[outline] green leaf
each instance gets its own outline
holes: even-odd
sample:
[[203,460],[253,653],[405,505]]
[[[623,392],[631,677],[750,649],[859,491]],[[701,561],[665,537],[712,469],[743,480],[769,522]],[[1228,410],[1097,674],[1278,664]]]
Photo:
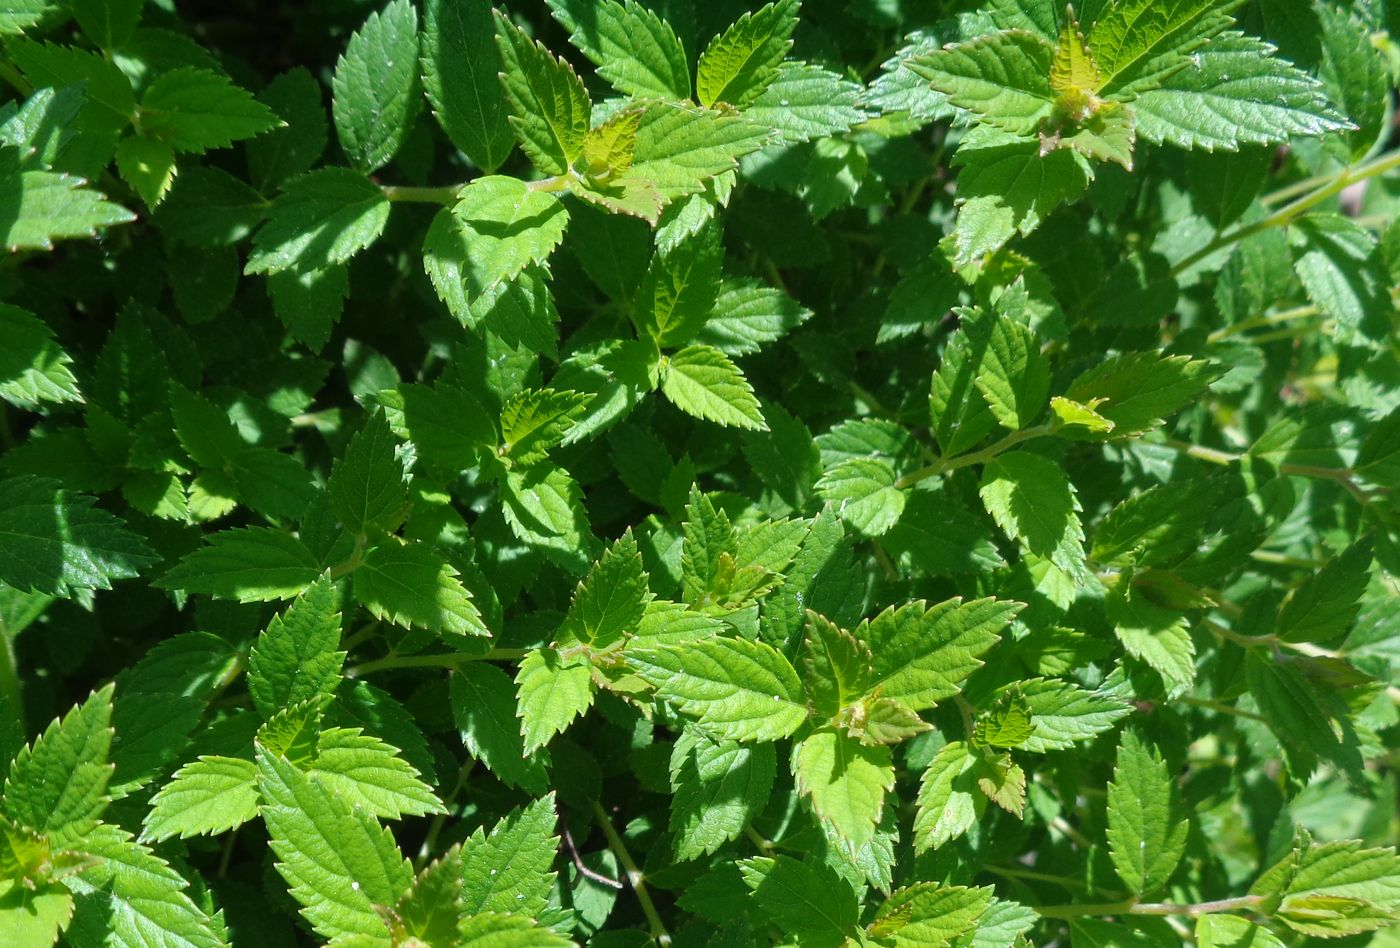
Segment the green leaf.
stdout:
[[352,806],[370,813],[379,818],[400,819],[405,815],[418,816],[431,813],[446,813],[443,805],[410,764],[400,756],[398,749],[358,728],[329,728],[320,732],[314,762],[308,770],[308,775]]
[[458,939],[451,944],[459,948],[537,948],[568,948],[575,943],[550,929],[536,924],[533,919],[517,915],[498,913],[484,913],[462,918],[458,927]]
[[180,68],[163,74],[147,88],[140,105],[140,126],[143,134],[165,142],[176,151],[201,154],[210,149],[227,147],[235,141],[251,138],[278,125],[279,120],[275,112],[221,74],[198,68]]
[[1202,915],[1196,922],[1195,935],[1198,948],[1284,948],[1285,943],[1267,929],[1239,916],[1220,914]]
[[51,0],[7,0],[0,8],[0,35],[22,35],[27,28],[37,23],[45,16],[58,8]]
[[140,19],[144,0],[69,0],[68,4],[84,33],[98,46],[105,50],[112,50],[126,44]]
[[1083,689],[1073,684],[1058,680],[1037,678],[1021,682],[1016,686],[1026,699],[1032,713],[1033,735],[1021,745],[1022,749],[1038,753],[1070,747],[1076,741],[1088,739],[1112,727],[1114,723],[1132,712],[1134,707],[1107,695]]
[[529,265],[543,263],[562,239],[569,215],[554,195],[531,189],[519,179],[502,176],[478,177],[465,188],[451,212],[439,212],[424,242],[425,266],[441,297],[448,299],[450,293],[465,292],[466,298],[473,301],[519,275]]
[[687,728],[673,746],[670,758],[671,813],[670,826],[675,838],[676,858],[683,861],[693,860],[714,852],[727,842],[738,837],[768,802],[776,771],[776,753],[772,744],[743,745],[732,741],[715,741],[693,728]]
[[1301,847],[1292,854],[1287,880],[1278,892],[1261,891],[1261,882],[1274,875],[1275,869],[1264,875],[1251,893],[1282,898],[1277,903],[1271,897],[1269,906],[1277,905],[1276,914],[1289,927],[1304,934],[1324,938],[1352,935],[1394,925],[1400,917],[1400,858],[1393,847],[1365,848],[1360,840],[1343,840],[1316,844],[1304,835]]
[[960,247],[977,248],[977,252],[959,252],[960,264],[998,247],[1000,243],[988,236],[986,222],[979,219],[979,208],[1009,209],[1011,223],[1018,234],[1029,235],[1060,205],[1072,202],[1088,188],[1091,177],[1085,161],[1070,149],[1060,149],[1044,152],[1037,141],[1023,139],[985,126],[969,131],[954,155],[953,164],[960,168],[957,179],[958,198],[964,203],[955,232]]
[[576,574],[584,571],[592,560],[596,546],[582,501],[582,493],[576,481],[564,469],[546,464],[539,464],[523,469],[513,469],[507,475],[502,487],[503,514],[514,535],[527,545],[537,548],[553,561]]
[[1143,592],[1129,588],[1129,584],[1123,583],[1105,600],[1105,615],[1113,625],[1115,634],[1129,654],[1144,662],[1160,674],[1169,694],[1176,694],[1194,684],[1196,676],[1195,663],[1195,647],[1188,630],[1188,624],[1183,614],[1152,602]]
[[737,862],[744,882],[758,907],[787,933],[798,936],[803,945],[838,946],[843,944],[858,922],[859,907],[856,896],[849,883],[821,862],[800,862],[788,856],[754,857]]
[[133,221],[136,217],[124,208],[106,200],[104,194],[83,186],[85,180],[70,175],[39,171],[25,171],[0,179],[0,243],[12,251],[28,249],[51,250],[55,239],[96,237],[97,229]]
[[732,357],[756,353],[768,343],[778,339],[810,318],[812,313],[781,290],[750,280],[724,280],[714,306],[697,337],[697,341],[714,346]]
[[369,173],[390,162],[406,139],[420,110],[418,15],[412,0],[392,0],[381,13],[371,13],[360,30],[354,34],[336,65],[333,81],[333,116],[342,150],[357,169]]
[[1189,825],[1181,814],[1174,783],[1165,763],[1155,750],[1130,729],[1124,731],[1118,747],[1112,782],[1108,785],[1107,836],[1114,867],[1131,893],[1146,894],[1165,886],[1180,862],[1185,850]]
[[914,851],[920,853],[943,846],[967,832],[987,807],[987,798],[977,792],[976,758],[964,742],[954,741],[943,746],[929,763],[918,783],[918,810],[914,816]]
[[282,708],[332,693],[341,680],[341,669],[346,653],[339,650],[341,620],[335,588],[327,579],[316,583],[299,596],[287,610],[273,619],[249,652],[247,676],[249,691],[260,714],[266,719]]
[[239,826],[258,816],[257,767],[252,761],[220,756],[202,756],[178,769],[151,799],[151,807],[144,820],[143,838],[158,842],[177,835],[182,838],[200,835],[217,835]]
[[246,602],[261,602],[295,597],[317,580],[321,573],[321,568],[314,555],[300,540],[286,532],[262,527],[250,527],[221,531],[207,538],[207,544],[184,557],[155,584],[161,587]]
[[651,336],[659,347],[677,347],[689,342],[703,326],[715,308],[719,292],[722,251],[717,227],[706,227],[669,250],[656,252],[635,294],[631,311],[632,319],[640,334]]
[[665,102],[650,105],[643,114],[638,129],[631,174],[639,179],[651,182],[668,202],[683,196],[705,192],[708,180],[737,169],[739,158],[767,145],[769,136],[762,128],[736,115]]
[[1344,705],[1335,693],[1321,688],[1296,669],[1252,650],[1246,654],[1244,671],[1247,687],[1267,725],[1291,754],[1292,767],[1303,775],[1310,774],[1320,757],[1356,779],[1361,763]]
[[879,536],[885,534],[898,522],[905,505],[905,493],[897,487],[897,473],[889,461],[883,458],[856,458],[845,459],[824,473],[815,486],[823,500],[835,505],[842,520],[866,536]]
[[194,166],[183,170],[153,216],[153,221],[168,236],[185,243],[206,247],[230,246],[245,238],[265,217],[271,205],[263,196],[238,179],[217,169]]
[[979,657],[1000,641],[1000,634],[1022,608],[1019,603],[986,599],[967,601],[953,599],[928,607],[922,600],[883,611],[856,633],[869,644],[874,657],[872,690],[918,710],[932,706],[957,692],[962,682],[983,664]]
[[527,389],[510,396],[501,412],[502,443],[506,453],[516,464],[529,465],[545,460],[549,451],[560,444],[577,419],[584,413],[589,397],[576,392],[545,389]]
[[[36,885],[33,890],[27,889],[19,879],[0,880],[0,923],[9,938],[19,945],[49,946],[55,944],[70,922],[74,909],[74,899],[71,890],[60,883],[47,882]],[[15,12],[0,12],[0,33],[12,32],[5,27],[17,17]]]
[[723,637],[658,648],[628,651],[628,660],[655,689],[658,698],[674,705],[679,711],[696,718],[702,727],[718,738],[745,742],[778,740],[795,732],[809,716],[801,683],[791,664],[780,652],[761,642]]
[[426,0],[421,56],[423,86],[435,116],[452,143],[488,174],[502,165],[515,143],[507,115],[507,108],[497,68],[499,61],[495,45],[490,0]]
[[119,174],[151,209],[156,207],[165,197],[174,182],[176,174],[176,153],[168,143],[151,138],[132,136],[123,140],[118,146],[115,158]]
[[303,273],[343,263],[373,243],[383,231],[388,219],[390,204],[382,190],[362,175],[345,168],[325,167],[291,180],[272,206],[268,221],[256,232],[245,272],[251,274],[292,270]]
[[565,658],[554,648],[541,648],[530,651],[521,662],[516,676],[517,698],[517,714],[520,719],[520,731],[524,739],[524,752],[527,756],[547,744],[554,736],[564,730],[593,704],[594,690],[591,668],[587,660],[576,657]]
[[185,948],[225,948],[221,922],[212,917],[187,893],[188,883],[162,859],[117,826],[101,825],[83,840],[83,851],[98,864],[64,880],[77,896],[77,909],[67,937],[75,944],[106,944],[127,946],[148,945],[170,945]]
[[1334,644],[1350,631],[1361,609],[1361,600],[1369,581],[1372,556],[1370,541],[1362,540],[1331,560],[1320,570],[1307,578],[1293,590],[1280,608],[1275,633],[1280,640],[1287,642],[1305,642],[1323,646]]
[[1141,433],[1161,425],[1164,419],[1197,400],[1223,372],[1207,361],[1183,356],[1168,356],[1153,351],[1114,355],[1080,375],[1070,386],[1066,397],[1086,405],[1102,399],[1094,408],[1097,414],[1113,423],[1112,436],[1119,437]]
[[567,62],[551,55],[543,45],[530,39],[500,11],[494,11],[497,44],[503,67],[501,82],[512,113],[509,120],[526,155],[541,172],[554,176],[566,172],[583,153],[584,140],[589,128],[591,102],[583,83]]
[[390,539],[371,549],[353,576],[354,597],[377,618],[407,628],[424,628],[442,635],[459,636],[478,636],[489,635],[471,594],[461,580],[457,569],[431,546],[421,543],[404,543]]
[[0,480],[0,581],[21,590],[31,590],[67,597],[75,590],[110,589],[112,581],[136,577],[142,568],[158,561],[141,537],[125,528],[124,522],[96,506],[91,496],[62,489],[56,481],[26,476]]
[[83,400],[77,381],[69,368],[73,361],[66,352],[56,344],[53,333],[45,323],[28,311],[12,305],[0,304],[0,396],[19,408],[33,410],[42,402],[66,402]]
[[379,391],[374,397],[385,409],[387,418],[396,435],[413,443],[420,464],[446,469],[454,473],[476,465],[479,449],[496,446],[498,438],[495,424],[475,396],[460,387],[444,383],[431,387],[414,383],[403,383],[394,388]]
[[895,776],[891,749],[886,746],[870,746],[836,731],[822,730],[807,737],[795,749],[794,770],[799,794],[809,797],[814,814],[854,847],[865,845],[873,836],[883,814],[885,797],[894,787]]
[[1389,97],[1389,79],[1382,59],[1369,41],[1371,29],[1354,14],[1343,8],[1319,5],[1313,8],[1319,19],[1322,60],[1318,73],[1329,97],[1358,128],[1347,134],[1350,159],[1362,159],[1375,144],[1382,130]]
[[523,739],[516,716],[516,688],[509,676],[495,665],[485,662],[464,663],[450,681],[450,697],[453,719],[468,752],[483,762],[496,777],[508,785],[521,787],[541,793],[546,784],[543,753],[525,757]]
[[977,929],[992,900],[991,887],[972,888],[928,882],[922,882],[895,891],[881,906],[869,927],[870,931],[891,939],[896,948],[945,948],[956,943],[959,936]]
[[1163,80],[1193,65],[1187,54],[1199,47],[1209,48],[1209,38],[1230,25],[1229,9],[1238,3],[1215,0],[1127,0],[1106,6],[1089,33],[1088,43],[1098,69],[1099,81],[1090,91],[1116,95],[1125,99],[1160,85]]
[[860,105],[861,86],[815,64],[803,62],[785,62],[780,64],[772,82],[744,108],[743,115],[750,121],[773,130],[784,144],[793,144],[846,133],[866,121],[867,115]]
[[288,882],[291,895],[303,906],[302,914],[323,939],[357,936],[388,944],[388,928],[374,906],[395,904],[413,882],[411,864],[401,855],[391,833],[363,811],[353,809],[346,801],[284,759],[260,749],[257,763],[262,804],[260,810],[270,838],[270,845],[277,858],[277,869]]
[[592,5],[590,23],[574,23],[572,40],[598,67],[598,75],[624,94],[632,97],[683,100],[690,98],[690,71],[685,51],[672,26],[651,10],[634,0],[601,0]]
[[427,946],[450,945],[456,944],[458,920],[461,915],[462,866],[459,846],[454,846],[419,872],[410,891],[403,896],[395,907],[391,927],[395,939],[401,942],[412,936]]
[[977,328],[980,323],[993,317],[980,310],[960,310],[961,328],[952,337],[944,350],[941,361],[931,380],[929,400],[932,432],[944,455],[951,456],[964,453],[994,429],[996,421],[985,401],[976,390],[975,382],[984,353],[976,344],[975,340],[987,336],[986,331]]
[[408,495],[404,465],[396,455],[394,438],[384,414],[381,410],[370,415],[363,428],[352,437],[344,456],[335,462],[328,485],[332,509],[345,528],[355,533],[363,533],[373,528],[391,529],[401,520]]
[[1317,136],[1350,128],[1350,124],[1327,99],[1320,84],[1275,55],[1275,48],[1265,42],[1234,31],[1215,36],[1208,45],[1193,53],[1189,67],[1174,75],[1164,87],[1145,91],[1133,102],[1138,134],[1152,143],[1169,143],[1179,147],[1233,150],[1244,144],[1271,145],[1286,141],[1291,136]]
[[329,132],[322,99],[322,87],[306,68],[298,67],[278,75],[261,90],[257,97],[272,109],[285,125],[262,134],[246,143],[250,183],[261,193],[269,193],[284,182],[311,169],[322,155],[327,143]]
[[661,388],[666,398],[688,414],[726,426],[757,430],[768,430],[759,403],[750,384],[739,368],[722,351],[706,345],[690,345],[669,357],[663,370]]
[[462,844],[463,906],[467,916],[510,912],[537,918],[547,907],[556,875],[551,869],[560,842],[554,833],[557,820],[554,795],[552,791],[522,808],[513,811],[496,823],[488,833],[480,827]]
[[1050,559],[1058,568],[1074,577],[1085,571],[1082,527],[1079,516],[1080,506],[1074,488],[1059,465],[1044,456],[1023,451],[1013,451],[998,456],[985,465],[979,493],[988,512],[1010,539],[1019,541],[1032,554]]
[[45,834],[56,848],[68,848],[80,843],[93,830],[108,802],[107,786],[114,767],[107,761],[112,745],[112,685],[108,685],[68,712],[62,719],[53,721],[38,738],[20,750],[8,769],[0,811],[12,822],[35,832]]
[[976,114],[980,121],[1016,134],[1026,135],[1036,131],[1042,121],[1050,116],[1055,97],[1049,81],[1054,49],[1045,39],[1023,30],[1010,30],[982,37],[915,57],[908,62],[908,67],[927,80],[953,104]]
[[1341,214],[1306,214],[1289,227],[1290,244],[1294,254],[1294,268],[1309,298],[1322,312],[1336,321],[1338,340],[1345,340],[1354,333],[1379,344],[1389,337],[1393,307],[1390,295],[1391,280],[1374,235]]
[[699,57],[696,82],[697,101],[707,107],[722,102],[742,109],[750,104],[769,87],[776,77],[778,68],[792,45],[792,34],[796,26],[799,0],[775,0],[756,11],[744,14],[721,34],[713,39]]
[[997,420],[1007,429],[1014,431],[1027,427],[1043,413],[1049,394],[1049,363],[1042,354],[1034,333],[1025,325],[999,313],[996,319],[981,319],[973,325],[969,341],[974,349],[981,352],[975,383]]
[[594,648],[603,649],[636,632],[650,597],[641,555],[629,528],[603,555],[576,589],[567,614],[559,632],[560,639],[588,643]]

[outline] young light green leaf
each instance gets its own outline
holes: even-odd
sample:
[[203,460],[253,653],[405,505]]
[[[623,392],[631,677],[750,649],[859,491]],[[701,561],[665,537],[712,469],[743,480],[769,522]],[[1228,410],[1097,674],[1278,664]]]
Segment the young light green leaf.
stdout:
[[373,243],[383,231],[388,219],[390,204],[383,191],[364,176],[345,168],[324,167],[291,180],[271,208],[269,219],[254,235],[254,248],[244,269],[247,274],[272,273],[288,269],[303,273],[343,263]]
[[583,153],[583,143],[590,124],[591,101],[581,80],[568,63],[551,55],[543,45],[530,39],[500,11],[494,11],[497,44],[504,70],[501,74],[501,83],[511,110],[510,122],[525,153],[542,173],[556,175],[566,172]]
[[358,169],[369,174],[390,161],[408,136],[421,105],[418,77],[419,38],[417,9],[411,0],[393,0],[379,13],[371,13],[360,30],[352,36],[343,55],[338,59],[332,82],[333,116],[342,150]]
[[603,555],[577,587],[559,634],[560,639],[586,642],[599,649],[606,648],[629,634],[635,634],[650,596],[641,556],[630,528]]
[[143,838],[157,842],[175,836],[183,838],[199,835],[217,835],[240,826],[258,815],[257,767],[252,761],[220,756],[202,756],[177,770],[151,800],[151,807],[144,820]]
[[1010,30],[982,37],[916,57],[908,62],[908,68],[926,79],[954,105],[972,112],[983,122],[1017,134],[1031,134],[1050,115],[1055,97],[1049,81],[1054,49],[1045,39],[1023,30]]
[[140,105],[140,126],[142,134],[165,142],[176,151],[201,154],[210,149],[224,148],[236,141],[253,137],[277,126],[280,122],[275,112],[225,76],[209,70],[185,67],[164,73],[147,88]]
[[421,54],[423,86],[436,118],[452,143],[488,174],[496,170],[505,160],[514,145],[504,94],[498,74],[499,59],[495,45],[490,0],[426,0]]
[[713,39],[699,57],[696,84],[697,100],[705,107],[721,102],[743,109],[764,92],[776,78],[778,67],[791,47],[800,0],[776,0],[756,11],[744,14],[721,34]]
[[1164,886],[1175,871],[1185,851],[1189,824],[1182,816],[1176,790],[1166,764],[1155,750],[1130,729],[1124,731],[1118,748],[1113,778],[1108,787],[1107,836],[1115,870],[1132,893],[1147,894]]
[[260,749],[258,755],[258,782],[262,800],[260,810],[278,860],[277,869],[288,882],[292,896],[303,906],[302,913],[318,933],[326,940],[354,936],[387,941],[388,928],[374,906],[395,904],[412,884],[411,864],[401,855],[391,833],[363,811],[351,808],[347,802],[282,758]]
[[45,323],[28,311],[12,305],[0,304],[0,396],[19,408],[33,410],[42,402],[83,401],[77,381],[69,368],[73,360],[55,341],[53,333]]
[[709,180],[736,169],[739,158],[768,144],[768,135],[764,129],[736,115],[673,103],[651,104],[643,114],[638,129],[631,174],[654,185],[668,203],[682,196],[704,192]]
[[468,916],[496,912],[518,913],[528,917],[537,917],[546,909],[556,875],[551,868],[560,842],[554,833],[558,819],[554,794],[550,792],[526,806],[510,813],[495,824],[488,834],[481,826],[462,844],[463,909]]
[[754,430],[768,430],[759,403],[749,382],[742,372],[723,352],[708,345],[691,345],[670,356],[664,366],[661,384],[663,394],[675,405],[693,416],[729,427],[736,427]]
[[628,651],[628,660],[657,691],[657,697],[696,719],[710,733],[720,738],[744,742],[777,740],[792,734],[809,716],[799,677],[783,654],[762,642],[722,637],[659,648]]
[[317,580],[322,570],[314,554],[297,538],[286,532],[263,527],[247,527],[221,531],[208,537],[206,545],[186,555],[156,583],[161,587],[246,602],[261,602],[295,597]]
[[68,848],[80,842],[95,827],[108,802],[107,786],[114,767],[108,761],[112,743],[112,685],[108,685],[68,712],[62,719],[53,721],[38,738],[20,750],[9,767],[0,804],[0,812],[15,824],[46,835],[56,848]]
[[371,549],[353,576],[354,597],[376,617],[406,628],[423,628],[447,636],[480,636],[489,634],[470,593],[460,579],[458,570],[438,551],[425,543],[406,543],[390,539]]
[[670,783],[672,792],[670,825],[675,837],[676,858],[686,862],[712,853],[725,843],[739,836],[768,802],[776,771],[776,756],[773,744],[741,744],[731,741],[714,741],[695,728],[687,728],[674,744],[670,759]]
[[891,748],[881,745],[869,746],[838,731],[821,730],[805,738],[797,747],[794,760],[794,772],[799,793],[809,797],[814,814],[854,847],[861,847],[872,838],[883,813],[885,797],[894,787],[895,776]]
[[406,815],[417,816],[432,813],[445,813],[442,803],[410,764],[399,755],[398,749],[358,728],[327,728],[319,734],[315,759],[307,771],[308,775],[350,804],[383,819],[399,819]]
[[511,395],[502,409],[501,418],[502,440],[505,452],[516,464],[529,465],[545,460],[550,450],[560,444],[569,430],[586,409],[588,396],[570,391],[556,391],[549,389],[527,389]]
[[110,944],[136,945],[157,944],[188,946],[192,948],[226,948],[222,923],[209,915],[186,890],[190,887],[184,878],[148,848],[132,839],[130,834],[114,825],[102,824],[83,839],[83,851],[97,863],[64,882],[79,898],[70,934],[75,937],[80,933],[110,933]]
[[[1393,847],[1364,848],[1360,840],[1342,840],[1317,844],[1305,835],[1299,848],[1292,855],[1293,860],[1286,883],[1279,892],[1261,892],[1257,883],[1253,894],[1281,897],[1275,911],[1286,925],[1303,934],[1323,938],[1332,938],[1362,933],[1394,925],[1400,917],[1400,858]],[[1260,882],[1273,875],[1272,869]],[[1275,903],[1271,897],[1268,904],[1271,908]]]
[[248,687],[257,710],[266,718],[282,708],[334,692],[340,680],[340,672],[346,653],[339,650],[341,617],[334,585],[326,579],[311,586],[285,612],[273,618],[248,654]]
[[521,662],[516,676],[517,698],[517,714],[520,719],[520,731],[524,739],[524,754],[529,755],[545,745],[591,706],[594,698],[594,687],[590,665],[586,660],[577,657],[563,658],[556,649],[540,648],[531,651]]
[[1213,0],[1127,0],[1106,6],[1089,33],[1088,41],[1098,72],[1098,83],[1085,91],[1116,95],[1126,100],[1135,94],[1161,85],[1163,80],[1193,64],[1188,55],[1230,24],[1229,8],[1238,4]]

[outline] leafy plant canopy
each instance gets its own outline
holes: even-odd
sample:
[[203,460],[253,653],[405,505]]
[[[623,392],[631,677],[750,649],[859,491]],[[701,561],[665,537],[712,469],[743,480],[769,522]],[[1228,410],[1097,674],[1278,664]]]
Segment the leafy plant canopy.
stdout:
[[880,946],[891,948],[1400,946],[1400,319],[1400,159],[1393,110],[1400,63],[1398,0],[773,0],[530,0],[177,4],[169,0],[6,0],[0,17],[0,591],[0,945],[405,948]]

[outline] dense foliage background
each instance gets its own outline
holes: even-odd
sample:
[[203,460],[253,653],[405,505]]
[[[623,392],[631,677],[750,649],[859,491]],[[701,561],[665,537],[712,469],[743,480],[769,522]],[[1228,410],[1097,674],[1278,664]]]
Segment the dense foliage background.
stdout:
[[553,0],[493,10],[485,0],[230,2],[6,0],[0,4],[0,239],[0,633],[0,945],[674,946],[1219,946],[1400,945],[1397,750],[1400,745],[1400,366],[1394,293],[1400,278],[1400,152],[1393,149],[1400,12],[1392,0],[989,0],[776,0]]

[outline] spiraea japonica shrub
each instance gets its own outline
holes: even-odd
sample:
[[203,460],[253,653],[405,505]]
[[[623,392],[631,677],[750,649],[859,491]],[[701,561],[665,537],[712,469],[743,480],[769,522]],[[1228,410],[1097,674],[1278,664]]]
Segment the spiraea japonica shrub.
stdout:
[[1400,64],[1398,0],[774,0],[389,1],[7,0],[0,14],[0,468],[0,947],[91,946],[807,946],[1295,948],[1400,944],[1400,713],[1400,336],[1400,160],[1392,106]]

